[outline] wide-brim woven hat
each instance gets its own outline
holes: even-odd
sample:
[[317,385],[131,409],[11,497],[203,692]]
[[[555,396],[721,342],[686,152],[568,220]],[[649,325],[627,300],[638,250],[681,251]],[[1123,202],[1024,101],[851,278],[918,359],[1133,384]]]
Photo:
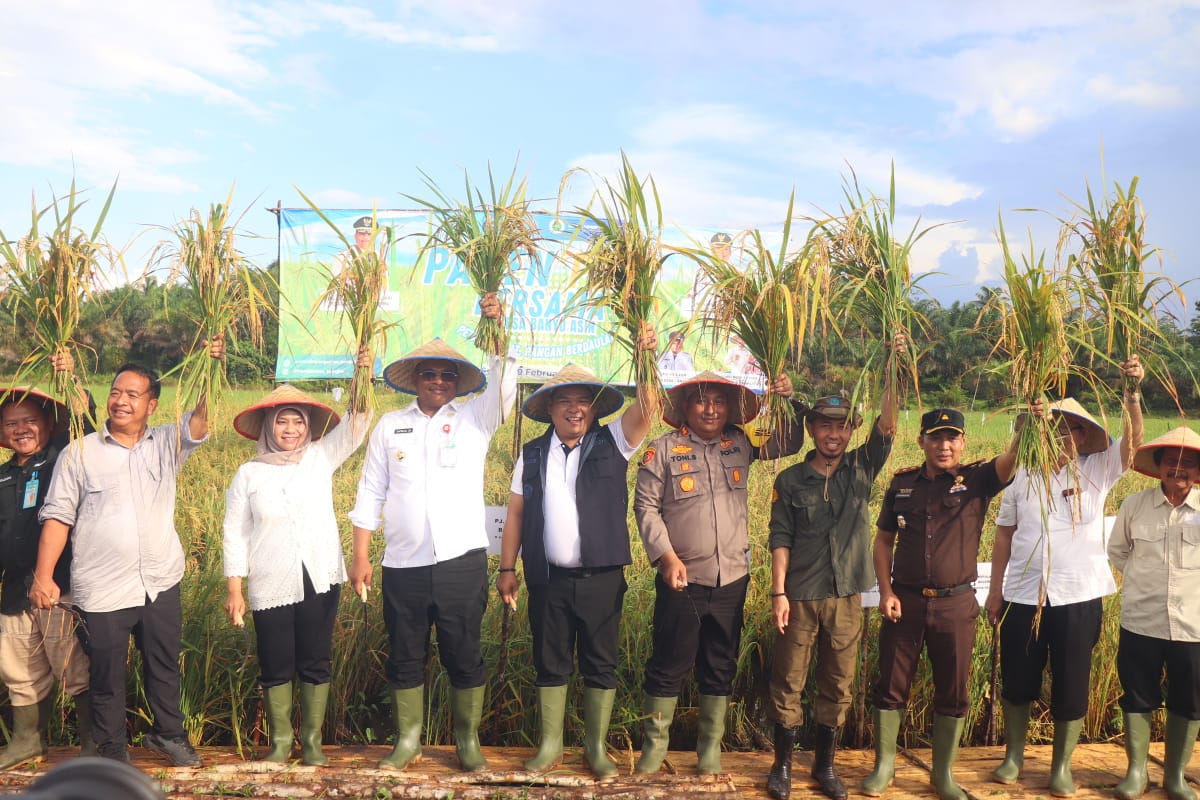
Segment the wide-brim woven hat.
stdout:
[[1193,450],[1200,454],[1200,435],[1186,426],[1180,426],[1138,448],[1133,459],[1132,467],[1136,471],[1154,478],[1160,478],[1159,466],[1154,462],[1154,454],[1158,449],[1168,447],[1175,447]]
[[663,413],[663,420],[672,427],[679,428],[685,423],[684,405],[689,390],[699,385],[713,385],[722,387],[729,395],[729,424],[742,424],[758,416],[762,400],[751,390],[745,386],[711,371],[704,371],[673,387],[668,391]]
[[[33,386],[17,386],[6,388],[0,388],[0,407],[21,402],[31,401],[41,407],[48,421],[53,427],[52,435],[62,433],[68,429],[70,419],[68,407],[63,403],[55,399],[46,393]],[[10,448],[2,425],[0,425],[0,447]]]
[[453,362],[458,368],[459,376],[457,397],[481,391],[486,386],[486,379],[482,371],[441,339],[435,338],[388,365],[384,370],[383,375],[385,382],[394,389],[409,394],[417,394],[417,373],[422,361],[439,360]]
[[547,423],[552,422],[549,411],[549,404],[554,389],[571,386],[582,386],[594,391],[593,409],[597,420],[611,415],[622,407],[625,399],[620,391],[602,381],[593,373],[584,367],[568,364],[534,391],[525,401],[522,406],[523,414],[533,420]]
[[283,384],[277,387],[259,402],[237,414],[233,420],[233,427],[242,436],[255,441],[259,440],[267,409],[285,406],[305,406],[308,412],[308,422],[311,439],[315,441],[319,439],[340,422],[340,417],[333,409],[302,391],[288,384]]
[[[1102,452],[1108,448],[1112,441],[1104,427],[1078,402],[1072,398],[1066,398],[1049,404],[1049,411],[1054,415],[1073,417],[1087,426],[1087,432],[1084,442],[1077,450],[1078,455],[1085,455]],[[1017,427],[1018,431],[1023,424],[1026,413],[1018,414]]]

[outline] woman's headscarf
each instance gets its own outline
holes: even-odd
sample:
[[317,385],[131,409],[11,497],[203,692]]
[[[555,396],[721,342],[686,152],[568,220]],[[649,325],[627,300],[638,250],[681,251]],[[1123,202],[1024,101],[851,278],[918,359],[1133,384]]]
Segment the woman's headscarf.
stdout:
[[[284,465],[298,463],[312,439],[308,408],[298,405],[284,405],[264,409],[263,423],[257,442],[258,455],[254,460],[261,463],[276,465]],[[305,434],[303,439],[294,450],[284,450],[274,436],[274,427],[277,415],[286,411],[299,414],[305,421]]]

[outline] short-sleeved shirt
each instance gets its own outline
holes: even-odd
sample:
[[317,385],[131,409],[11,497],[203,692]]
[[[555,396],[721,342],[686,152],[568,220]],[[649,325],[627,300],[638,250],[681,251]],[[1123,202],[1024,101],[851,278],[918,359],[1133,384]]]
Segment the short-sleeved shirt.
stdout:
[[650,563],[655,563],[672,550],[686,566],[689,583],[713,587],[726,585],[745,577],[749,571],[748,513],[747,489],[749,468],[757,450],[741,430],[731,426],[719,436],[707,442],[684,426],[655,440],[645,451],[638,472],[633,509]]
[[[960,466],[930,478],[924,465],[896,472],[885,495],[877,522],[878,529],[896,534],[891,581],[895,584],[925,588],[951,588],[976,581],[978,549],[988,503],[1006,486],[998,477],[994,459]],[[881,582],[887,576],[877,576]]]
[[877,426],[872,426],[870,435],[862,446],[846,452],[837,468],[827,479],[812,466],[817,451],[810,451],[805,460],[786,469],[776,477],[772,500],[769,545],[771,549],[787,548],[790,552],[784,588],[791,601],[815,600],[854,595],[870,589],[875,581],[872,559],[869,501],[874,482],[890,453],[893,438],[880,433]]
[[72,443],[60,455],[50,490],[38,517],[43,521],[54,519],[72,528],[73,561],[71,586],[75,602],[86,612],[105,612],[141,606],[181,581],[185,567],[184,554],[174,524],[177,476],[184,462],[203,441],[190,438],[190,411],[176,424],[148,428],[140,440],[129,448],[111,436],[106,427]]

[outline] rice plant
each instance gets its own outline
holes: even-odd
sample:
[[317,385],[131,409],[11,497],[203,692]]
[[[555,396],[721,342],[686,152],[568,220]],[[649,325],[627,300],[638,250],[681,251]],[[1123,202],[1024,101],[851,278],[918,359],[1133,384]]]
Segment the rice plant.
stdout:
[[[15,328],[28,337],[30,349],[23,357],[19,370],[22,374],[49,362],[51,355],[67,353],[75,366],[75,376],[84,381],[85,366],[75,334],[80,318],[81,304],[99,289],[102,275],[101,260],[113,261],[113,252],[102,236],[102,228],[117,188],[114,181],[90,233],[79,227],[79,213],[86,203],[73,180],[66,196],[52,198],[50,204],[39,209],[35,196],[31,202],[30,231],[14,240],[0,230],[0,304],[12,318]],[[53,395],[62,398],[74,396],[75,378],[68,372],[52,371]],[[72,414],[72,437],[83,435],[82,418]]]
[[[423,243],[421,255],[438,246],[445,248],[461,262],[472,287],[480,297],[499,292],[511,278],[521,256],[532,264],[536,259],[540,237],[539,230],[529,210],[526,180],[516,181],[516,166],[503,184],[499,186],[488,166],[488,194],[486,198],[480,188],[471,186],[469,176],[464,172],[465,200],[451,199],[425,172],[420,173],[433,196],[432,200],[404,195],[429,210],[434,225]],[[480,316],[474,334],[475,345],[485,353],[504,356],[508,351],[508,327],[503,316],[498,319]]]

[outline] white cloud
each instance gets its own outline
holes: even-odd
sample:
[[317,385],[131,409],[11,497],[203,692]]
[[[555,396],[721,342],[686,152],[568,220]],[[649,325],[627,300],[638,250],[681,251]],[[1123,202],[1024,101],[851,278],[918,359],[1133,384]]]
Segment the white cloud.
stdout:
[[1173,108],[1185,105],[1189,100],[1179,88],[1149,81],[1137,81],[1130,83],[1119,83],[1112,77],[1106,74],[1100,74],[1088,81],[1086,87],[1088,92],[1100,101],[1117,102],[1148,108]]

